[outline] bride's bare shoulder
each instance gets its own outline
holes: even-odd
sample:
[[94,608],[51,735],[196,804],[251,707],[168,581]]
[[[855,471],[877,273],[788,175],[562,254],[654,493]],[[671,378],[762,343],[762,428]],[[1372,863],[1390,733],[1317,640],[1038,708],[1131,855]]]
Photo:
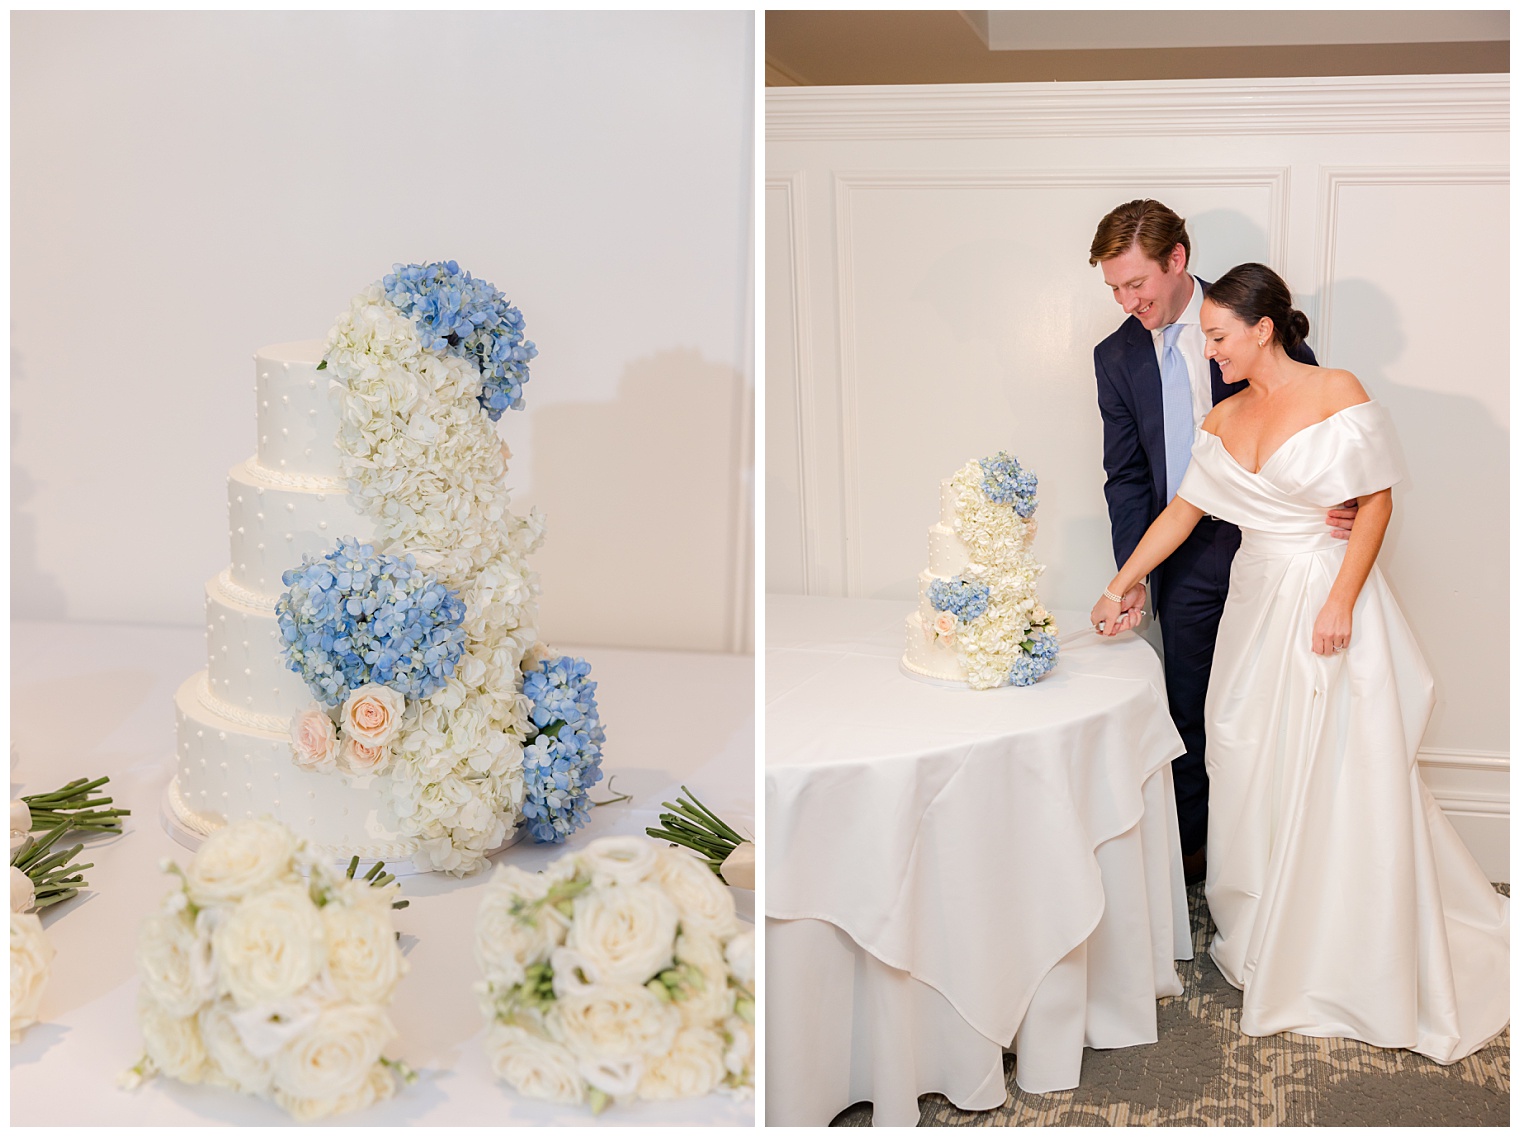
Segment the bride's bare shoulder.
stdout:
[[1237,407],[1233,406],[1241,396],[1236,395],[1225,399],[1214,405],[1201,424],[1201,429],[1208,433],[1218,435],[1222,426],[1231,416]]
[[1363,386],[1354,374],[1346,370],[1331,368],[1321,368],[1318,392],[1322,413],[1329,415],[1370,400]]

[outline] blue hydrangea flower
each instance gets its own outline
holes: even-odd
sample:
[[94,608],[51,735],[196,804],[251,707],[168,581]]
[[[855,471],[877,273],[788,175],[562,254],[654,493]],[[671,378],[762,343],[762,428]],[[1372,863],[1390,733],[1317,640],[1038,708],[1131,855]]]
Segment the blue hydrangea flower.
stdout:
[[1037,509],[1037,476],[1019,466],[1017,459],[1008,455],[1005,450],[993,456],[979,460],[984,474],[982,488],[989,500],[999,504],[1011,505],[1020,518],[1028,520]]
[[493,286],[461,271],[455,261],[395,266],[381,281],[390,302],[414,321],[419,339],[425,349],[469,359],[478,366],[484,382],[479,402],[493,422],[505,411],[523,406],[522,388],[529,378],[528,364],[537,354],[536,346],[523,337],[524,321],[521,313]]
[[1024,649],[1037,658],[1049,661],[1052,667],[1059,651],[1059,643],[1056,637],[1042,630],[1035,632],[1023,645]]
[[1009,676],[1009,684],[1016,686],[1030,686],[1052,669],[1056,664],[1059,648],[1057,638],[1044,631],[1038,631],[1022,644],[1020,656],[1015,660]]
[[287,589],[277,603],[276,614],[288,667],[301,675],[316,698],[328,706],[338,706],[352,690],[371,682],[385,685],[410,698],[426,698],[444,685],[464,651],[464,604],[457,595],[431,575],[417,568],[413,556],[374,555],[373,547],[344,536],[333,551],[316,560],[308,558],[282,575]]
[[932,607],[939,611],[950,611],[962,622],[972,621],[983,615],[988,607],[990,592],[987,586],[962,580],[935,580],[930,584],[927,595]]
[[523,814],[533,838],[540,843],[560,843],[588,820],[590,807],[589,788],[601,779],[600,759],[605,736],[595,698],[596,683],[589,679],[590,665],[583,659],[564,657],[542,661],[524,676],[523,693],[531,702],[530,716],[534,729],[522,755],[525,784]]

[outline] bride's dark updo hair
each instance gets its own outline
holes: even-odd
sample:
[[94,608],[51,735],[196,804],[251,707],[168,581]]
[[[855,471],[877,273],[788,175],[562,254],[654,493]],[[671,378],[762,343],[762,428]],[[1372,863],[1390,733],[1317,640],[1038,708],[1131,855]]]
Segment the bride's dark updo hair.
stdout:
[[1309,331],[1309,320],[1303,313],[1293,307],[1290,290],[1280,276],[1267,266],[1257,263],[1245,263],[1235,267],[1211,285],[1206,294],[1207,300],[1230,311],[1248,325],[1254,325],[1264,317],[1272,319],[1274,327],[1273,337],[1285,350],[1290,350],[1303,342]]

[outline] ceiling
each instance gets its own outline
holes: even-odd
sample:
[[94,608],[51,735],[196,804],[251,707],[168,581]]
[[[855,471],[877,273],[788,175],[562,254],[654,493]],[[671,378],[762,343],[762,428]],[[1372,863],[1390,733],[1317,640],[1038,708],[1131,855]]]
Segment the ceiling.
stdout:
[[767,86],[1284,77],[1390,74],[1508,73],[1508,11],[1165,11],[768,11],[764,15]]

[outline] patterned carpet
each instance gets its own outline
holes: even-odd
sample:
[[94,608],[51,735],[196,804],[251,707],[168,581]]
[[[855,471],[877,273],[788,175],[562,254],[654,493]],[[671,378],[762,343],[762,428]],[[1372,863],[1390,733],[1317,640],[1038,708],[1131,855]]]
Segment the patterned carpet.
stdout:
[[[938,1094],[920,1097],[921,1125],[952,1126],[1072,1125],[1076,1126],[1509,1125],[1509,1031],[1469,1058],[1447,1067],[1407,1051],[1387,1050],[1348,1040],[1312,1038],[1291,1033],[1255,1039],[1239,1033],[1241,998],[1206,957],[1205,947],[1214,930],[1199,885],[1189,888],[1195,958],[1178,964],[1185,993],[1158,1001],[1158,1044],[1084,1053],[1081,1086],[1073,1090],[1040,1095],[1024,1094],[1013,1081],[1013,1057],[1005,1058],[1010,1099],[999,1110],[964,1112]],[[871,1105],[862,1102],[844,1111],[832,1123],[843,1126],[871,1125]],[[1508,884],[1496,887],[1508,896]]]

